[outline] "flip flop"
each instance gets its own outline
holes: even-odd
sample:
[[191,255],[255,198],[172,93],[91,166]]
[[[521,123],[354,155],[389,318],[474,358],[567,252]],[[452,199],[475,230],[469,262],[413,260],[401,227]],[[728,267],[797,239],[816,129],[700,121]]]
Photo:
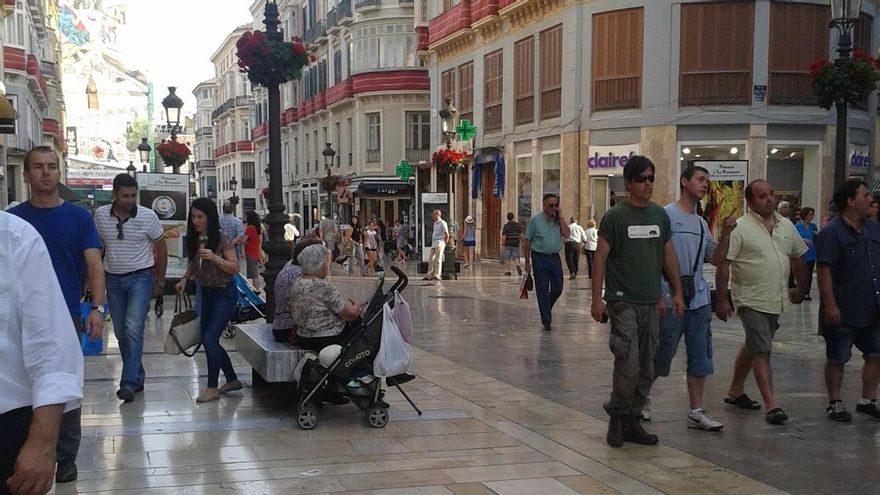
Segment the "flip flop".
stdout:
[[766,419],[767,423],[775,425],[780,425],[785,423],[789,418],[787,414],[780,408],[777,407],[766,414]]
[[762,408],[758,402],[751,399],[744,393],[736,397],[732,397],[728,396],[724,398],[724,402],[728,404],[733,405],[745,409],[755,410]]

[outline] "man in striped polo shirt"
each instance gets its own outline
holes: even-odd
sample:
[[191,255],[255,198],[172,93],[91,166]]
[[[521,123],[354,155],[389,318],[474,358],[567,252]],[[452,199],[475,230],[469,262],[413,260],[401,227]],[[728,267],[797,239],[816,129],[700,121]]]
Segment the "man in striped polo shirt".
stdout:
[[[104,249],[104,267],[106,275],[107,300],[123,363],[120,386],[116,396],[127,403],[133,401],[136,392],[143,390],[145,377],[142,361],[145,319],[150,299],[161,294],[164,283],[167,264],[167,247],[164,241],[164,232],[155,213],[150,209],[137,205],[138,185],[134,178],[124,173],[116,176],[113,182],[113,203],[98,208],[95,213],[95,221]],[[155,261],[151,247],[154,242],[158,248]],[[154,263],[157,267],[155,280],[153,272]]]

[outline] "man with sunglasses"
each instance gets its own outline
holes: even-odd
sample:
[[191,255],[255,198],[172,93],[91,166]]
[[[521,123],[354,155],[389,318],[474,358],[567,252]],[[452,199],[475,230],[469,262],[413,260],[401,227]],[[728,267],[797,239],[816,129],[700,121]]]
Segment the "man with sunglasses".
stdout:
[[[610,400],[603,405],[610,418],[606,440],[609,445],[619,448],[626,441],[650,446],[658,442],[657,436],[646,432],[640,424],[642,409],[646,403],[654,379],[654,360],[658,345],[659,312],[662,308],[659,280],[664,269],[671,286],[671,309],[675,315],[682,315],[684,307],[677,259],[672,245],[670,220],[665,210],[651,201],[655,176],[655,165],[645,156],[632,156],[624,166],[624,183],[630,197],[616,203],[605,215],[600,225],[597,249],[594,255],[591,314],[596,321],[611,323],[609,346],[614,356],[613,385]],[[605,284],[604,304],[602,290],[603,280]]]
[[523,245],[523,255],[525,259],[525,269],[527,274],[531,272],[531,261],[534,261],[534,272],[535,292],[544,331],[551,331],[552,315],[552,309],[563,290],[563,280],[561,260],[558,253],[563,248],[563,238],[570,238],[570,231],[562,216],[558,195],[549,192],[543,196],[543,211],[533,216],[529,221],[525,229]]
[[[133,177],[123,173],[114,178],[112,195],[114,203],[98,208],[95,213],[95,222],[105,249],[104,262],[109,308],[123,363],[120,384],[116,396],[125,402],[134,401],[135,393],[143,390],[145,373],[142,362],[145,319],[150,299],[162,294],[167,264],[167,247],[164,241],[164,232],[154,211],[137,204],[138,185]],[[152,244],[157,246],[157,254],[154,261]],[[153,265],[157,268],[155,281],[153,275]]]

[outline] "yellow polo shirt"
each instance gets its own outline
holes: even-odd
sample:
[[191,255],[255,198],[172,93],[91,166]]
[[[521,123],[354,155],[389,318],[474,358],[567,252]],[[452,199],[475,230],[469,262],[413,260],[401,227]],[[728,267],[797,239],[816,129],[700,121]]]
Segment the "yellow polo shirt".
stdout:
[[790,220],[774,212],[775,224],[771,234],[764,226],[760,216],[751,211],[737,220],[737,227],[731,234],[730,242],[727,258],[730,262],[730,268],[733,300],[736,307],[745,307],[770,314],[780,314],[789,306],[788,286],[791,264],[791,259],[803,255],[808,249]]

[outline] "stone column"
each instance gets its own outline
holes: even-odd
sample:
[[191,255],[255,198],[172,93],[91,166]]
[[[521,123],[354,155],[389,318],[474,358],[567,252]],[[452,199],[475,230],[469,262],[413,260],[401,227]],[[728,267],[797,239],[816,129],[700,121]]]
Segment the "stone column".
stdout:
[[657,170],[655,174],[656,178],[652,200],[659,205],[664,205],[675,200],[677,195],[676,190],[680,173],[679,168],[679,157],[677,147],[676,126],[656,126],[654,127],[642,127],[641,132],[641,153],[652,160]]
[[579,189],[581,170],[579,148],[579,133],[575,132],[571,132],[561,135],[560,180],[560,202],[562,212],[567,222],[569,217],[576,217],[580,220]]
[[746,147],[747,158],[749,162],[748,167],[748,172],[747,183],[753,180],[766,178],[767,172],[767,124],[752,124],[749,129],[749,138]]

